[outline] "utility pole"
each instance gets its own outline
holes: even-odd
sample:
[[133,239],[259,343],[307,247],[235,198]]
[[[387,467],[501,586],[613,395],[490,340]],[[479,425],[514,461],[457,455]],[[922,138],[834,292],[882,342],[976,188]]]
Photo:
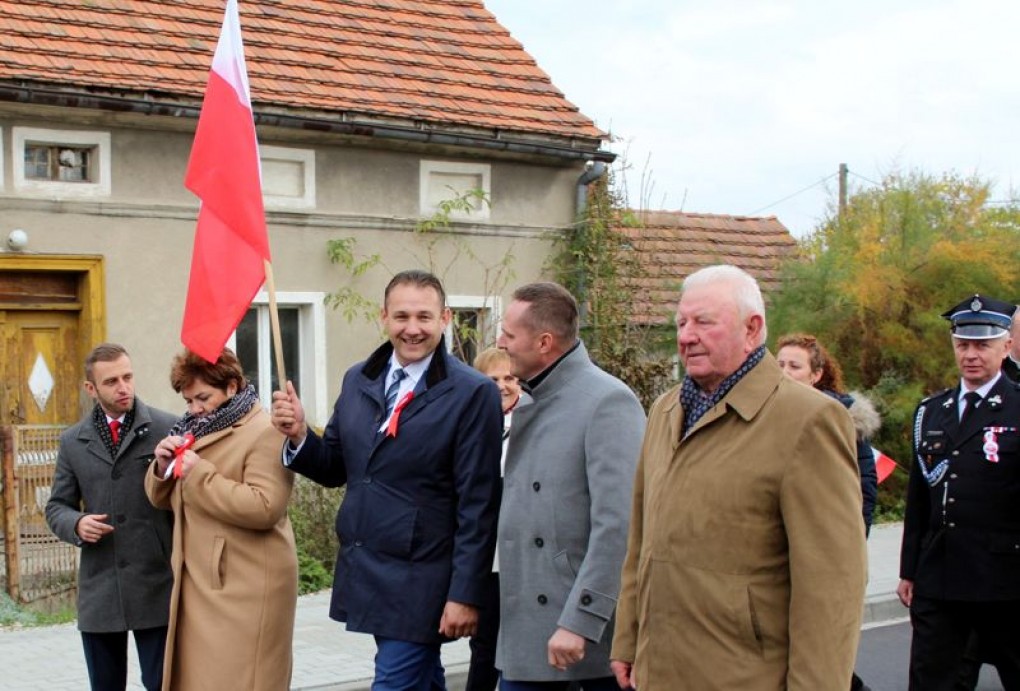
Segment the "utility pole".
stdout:
[[847,206],[847,184],[848,168],[845,163],[840,163],[839,168],[838,179],[839,183],[838,200],[838,216],[840,220],[844,218]]

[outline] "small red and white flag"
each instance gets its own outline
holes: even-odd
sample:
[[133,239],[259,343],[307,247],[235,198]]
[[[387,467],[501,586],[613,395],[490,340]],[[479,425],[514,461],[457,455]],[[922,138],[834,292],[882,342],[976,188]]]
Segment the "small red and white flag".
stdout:
[[895,461],[875,447],[871,447],[874,455],[876,468],[877,478],[878,483],[881,483],[891,475],[898,465]]
[[201,199],[181,338],[185,346],[208,361],[215,362],[265,280],[265,263],[271,259],[262,198],[260,164],[241,34],[237,0],[227,0],[222,29],[214,55],[184,185]]

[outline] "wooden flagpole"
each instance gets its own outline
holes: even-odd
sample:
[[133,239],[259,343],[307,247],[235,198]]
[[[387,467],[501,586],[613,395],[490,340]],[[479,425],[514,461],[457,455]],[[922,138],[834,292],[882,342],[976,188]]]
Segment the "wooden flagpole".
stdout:
[[264,259],[266,287],[269,299],[270,317],[273,343],[278,376],[279,390],[285,392],[287,379],[283,353],[281,333],[276,298],[275,285],[271,262]]

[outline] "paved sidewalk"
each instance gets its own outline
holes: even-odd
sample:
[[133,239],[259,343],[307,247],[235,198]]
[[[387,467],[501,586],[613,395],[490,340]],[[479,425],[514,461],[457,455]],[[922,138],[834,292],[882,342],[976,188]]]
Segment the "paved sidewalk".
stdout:
[[[373,670],[374,641],[369,635],[347,633],[340,624],[327,618],[329,594],[325,592],[299,598],[294,639],[294,664],[292,689],[310,691],[361,691],[369,688]],[[87,677],[79,635],[73,624],[59,626],[0,629],[0,691],[80,691],[87,688]],[[871,575],[865,612],[865,626],[905,617],[907,613],[895,597],[901,529],[900,523],[874,527],[869,542]],[[452,688],[461,688],[470,654],[467,642],[463,640],[443,646],[443,659]],[[143,689],[139,682],[135,657],[132,651],[129,689]]]

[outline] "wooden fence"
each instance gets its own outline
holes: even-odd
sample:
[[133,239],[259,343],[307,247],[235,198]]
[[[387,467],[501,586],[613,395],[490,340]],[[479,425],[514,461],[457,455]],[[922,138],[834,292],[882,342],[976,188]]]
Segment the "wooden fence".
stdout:
[[48,425],[0,426],[0,446],[2,458],[3,552],[3,586],[13,600],[26,603],[61,594],[76,587],[78,548],[57,539],[48,529],[44,513],[54,475],[59,439],[64,426]]

